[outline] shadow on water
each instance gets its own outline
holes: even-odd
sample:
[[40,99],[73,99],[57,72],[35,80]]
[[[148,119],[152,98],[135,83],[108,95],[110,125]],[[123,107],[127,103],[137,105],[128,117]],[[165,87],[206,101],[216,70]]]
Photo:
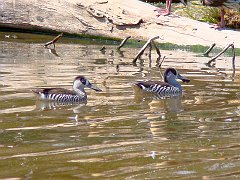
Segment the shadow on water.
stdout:
[[[226,179],[239,178],[239,153],[240,148],[239,139],[240,94],[239,67],[239,55],[236,54],[236,72],[233,80],[231,58],[227,52],[217,60],[214,66],[205,66],[210,57],[198,56],[197,52],[190,52],[185,49],[177,48],[168,50],[160,47],[162,55],[166,57],[162,65],[163,70],[171,66],[175,68],[183,75],[192,81],[188,84],[183,84],[183,96],[163,99],[135,93],[130,84],[139,80],[161,80],[156,54],[152,53],[152,63],[148,62],[148,54],[143,54],[142,61],[133,65],[132,61],[139,50],[131,44],[117,51],[117,46],[113,44],[73,42],[63,39],[56,44],[55,52],[51,52],[43,47],[43,43],[48,41],[51,37],[40,35],[45,41],[36,41],[41,37],[34,35],[11,33],[9,37],[4,37],[5,32],[0,34],[1,39],[0,72],[0,156],[1,178],[42,178],[67,179],[71,178],[106,179],[148,179],[167,178],[216,179],[221,178]],[[97,93],[86,89],[88,100],[86,104],[57,104],[52,102],[46,103],[34,99],[31,89],[38,87],[60,87],[71,89],[73,78],[78,75],[83,75],[104,91]],[[104,51],[99,50],[105,45]],[[28,35],[28,41],[25,40]]]

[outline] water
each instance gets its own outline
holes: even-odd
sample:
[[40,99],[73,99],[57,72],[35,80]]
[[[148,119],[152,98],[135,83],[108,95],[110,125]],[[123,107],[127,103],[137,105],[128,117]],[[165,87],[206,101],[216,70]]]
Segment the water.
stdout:
[[[184,93],[182,97],[158,100],[151,97],[143,97],[132,89],[131,84],[137,80],[160,79],[161,74],[155,63],[156,53],[152,55],[152,64],[148,60],[148,56],[143,55],[143,62],[133,65],[132,60],[140,48],[122,48],[123,52],[119,53],[114,45],[105,45],[106,53],[98,51],[104,44],[81,43],[75,40],[63,40],[56,44],[56,50],[55,55],[43,47],[44,42],[50,41],[52,37],[46,36],[10,33],[16,35],[17,39],[5,37],[6,32],[1,34],[0,77],[0,167],[1,171],[0,178],[29,179],[155,179],[160,178],[167,179],[210,179],[232,179],[240,177],[240,145],[239,120],[240,113],[239,72],[239,56],[236,60],[236,73],[233,77],[231,57],[221,56],[221,60],[217,61],[215,66],[209,68],[205,63],[210,59],[184,50],[162,50],[161,53],[167,57],[162,65],[162,73],[168,66],[175,67],[183,75],[189,78],[192,82],[183,85]],[[52,87],[59,86],[71,89],[73,78],[78,75],[84,75],[94,84],[103,90],[100,94],[87,88],[88,100],[87,104],[64,106],[43,103],[35,100],[30,90],[37,87]]]

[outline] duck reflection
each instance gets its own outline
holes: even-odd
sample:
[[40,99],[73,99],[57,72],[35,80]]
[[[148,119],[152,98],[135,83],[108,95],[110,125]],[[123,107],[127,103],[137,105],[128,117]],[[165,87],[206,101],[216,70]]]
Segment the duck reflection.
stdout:
[[80,102],[61,102],[49,101],[45,101],[37,100],[36,102],[36,106],[35,110],[39,111],[54,110],[61,109],[61,110],[65,109],[67,110],[72,109],[74,113],[79,113],[81,112],[81,108],[87,104],[87,102],[86,101]]
[[178,114],[184,110],[182,106],[182,97],[181,95],[177,96],[160,96],[159,94],[147,93],[142,91],[138,92],[135,91],[135,102],[143,104],[147,104],[149,108],[149,112],[145,111],[144,115],[146,118],[149,124],[149,129],[151,133],[153,138],[158,139],[162,141],[168,140],[170,138],[168,135],[169,130],[171,131],[168,126],[169,122],[171,125],[171,121],[167,120],[171,120],[178,119]]
[[149,106],[151,111],[156,111],[159,113],[163,113],[167,112],[178,113],[183,111],[182,103],[181,101],[182,95],[172,96],[164,96],[160,94],[157,94],[149,92],[142,91],[138,88],[135,86],[133,86],[135,97],[135,102],[138,103],[142,102],[143,101],[147,102]]

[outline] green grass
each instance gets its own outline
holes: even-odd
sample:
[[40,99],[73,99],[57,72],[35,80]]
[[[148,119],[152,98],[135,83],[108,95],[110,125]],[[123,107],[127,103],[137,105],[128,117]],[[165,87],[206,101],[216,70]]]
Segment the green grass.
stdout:
[[[219,23],[221,18],[220,15],[220,9],[218,8],[203,6],[200,0],[190,0],[192,1],[188,2],[188,6],[186,7],[183,6],[182,3],[173,3],[172,6],[172,11],[173,11],[177,14],[183,16],[188,17],[192,19],[204,22],[212,23],[217,24]],[[235,29],[239,29],[240,27],[240,11],[232,10],[226,10],[225,19],[226,26]],[[165,5],[162,3],[154,3],[153,5],[158,6],[156,7],[161,7],[165,8]]]

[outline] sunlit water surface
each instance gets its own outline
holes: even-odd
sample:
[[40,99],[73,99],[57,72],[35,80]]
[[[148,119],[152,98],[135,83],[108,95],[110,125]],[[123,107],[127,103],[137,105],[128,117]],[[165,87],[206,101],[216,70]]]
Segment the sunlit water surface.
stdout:
[[[56,52],[51,52],[47,49],[43,48],[43,44],[53,38],[48,36],[38,42],[32,43],[33,36],[21,35],[7,37],[6,32],[1,34],[0,77],[0,178],[33,179],[107,179],[137,179],[178,178],[183,179],[188,178],[213,179],[222,178],[226,179],[240,178],[240,96],[239,63],[240,57],[236,57],[236,75],[232,73],[231,57],[223,56],[217,61],[215,66],[210,67],[205,64],[209,59],[198,54],[180,50],[161,50],[161,54],[166,57],[160,72],[156,64],[157,55],[153,51],[151,64],[146,53],[142,57],[143,61],[133,66],[132,61],[140,48],[123,47],[122,52],[116,51],[117,45],[104,45],[107,51],[101,52],[102,44],[95,45],[78,43],[56,43]],[[98,93],[86,88],[88,96],[87,104],[68,105],[62,106],[36,101],[30,90],[39,87],[62,87],[71,89],[73,78],[78,75],[84,75],[94,84],[104,91]],[[130,84],[138,80],[161,79],[161,75],[168,66],[175,67],[183,75],[192,81],[188,84],[183,84],[184,92],[182,97],[158,100],[151,97],[145,97],[134,92]]]

